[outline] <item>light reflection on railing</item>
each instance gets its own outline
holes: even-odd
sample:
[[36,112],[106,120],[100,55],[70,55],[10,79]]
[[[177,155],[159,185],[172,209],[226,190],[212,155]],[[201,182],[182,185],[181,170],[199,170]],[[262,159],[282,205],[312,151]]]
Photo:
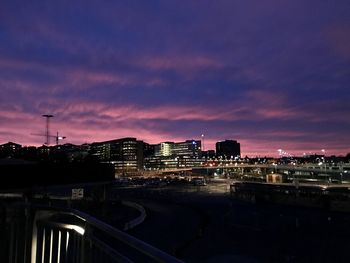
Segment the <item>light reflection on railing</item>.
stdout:
[[0,215],[6,217],[6,221],[0,222],[0,230],[7,233],[1,237],[2,243],[8,237],[8,247],[0,248],[0,255],[6,255],[8,262],[54,263],[63,262],[85,262],[83,263],[101,262],[182,262],[172,256],[109,225],[91,216],[78,210],[38,206],[31,204],[17,203],[5,208],[5,213]]

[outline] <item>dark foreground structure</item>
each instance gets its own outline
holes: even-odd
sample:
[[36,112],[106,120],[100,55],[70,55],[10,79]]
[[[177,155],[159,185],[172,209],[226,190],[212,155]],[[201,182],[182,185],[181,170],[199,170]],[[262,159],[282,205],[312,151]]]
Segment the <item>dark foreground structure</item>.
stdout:
[[146,243],[133,237],[90,215],[79,210],[73,209],[68,206],[52,206],[51,202],[45,204],[40,200],[32,200],[29,203],[28,198],[16,197],[12,194],[11,198],[0,198],[0,254],[1,262],[7,262],[11,263],[20,262],[44,263],[53,262],[57,263],[62,262],[78,263],[111,262],[172,262],[176,263],[181,261]]
[[[145,181],[127,185],[123,183],[105,184],[107,195],[102,194],[100,199],[92,188],[103,189],[103,184],[84,185],[84,203],[89,210],[82,209],[84,205],[76,206],[72,205],[73,200],[54,200],[62,190],[45,187],[46,193],[53,193],[43,198],[38,194],[29,198],[25,195],[15,196],[13,192],[0,198],[0,258],[5,262],[31,262],[178,262],[178,258],[189,263],[206,262],[275,263],[344,262],[349,262],[348,245],[350,241],[350,212],[335,210],[333,205],[326,200],[330,197],[343,198],[347,204],[346,197],[341,195],[344,190],[341,185],[320,186],[312,185],[303,186],[254,183],[242,182],[235,184],[236,197],[226,183],[210,182],[206,185],[197,185],[174,181],[168,184],[156,184],[150,179],[149,184]],[[116,229],[122,229],[108,220],[111,216],[124,213],[109,207],[106,218],[100,217],[104,204],[110,200],[127,200],[138,204],[143,207],[148,217],[136,227],[123,232]],[[307,203],[310,198],[316,197],[315,202]],[[62,189],[70,189],[72,186],[63,186]]]
[[[112,182],[114,178],[114,167],[108,164],[66,163],[29,163],[21,164],[14,163],[0,165],[1,184],[0,189],[0,261],[12,263],[23,262],[40,263],[52,263],[67,262],[71,263],[118,262],[182,262],[154,247],[123,232],[92,215],[85,212],[84,207],[96,214],[106,212],[106,203],[111,202],[106,196],[106,189]],[[75,207],[71,205],[80,197],[81,203]],[[73,190],[81,190],[81,196],[75,195]],[[126,211],[120,210],[112,212],[122,214]],[[133,220],[124,224],[129,226]]]
[[114,169],[113,165],[100,163],[91,163],[93,164],[85,163],[24,163],[22,164],[4,164],[0,165],[0,178],[1,182],[0,186],[0,190],[17,189],[29,189],[38,186],[46,186],[55,185],[70,184],[113,181],[114,179]]

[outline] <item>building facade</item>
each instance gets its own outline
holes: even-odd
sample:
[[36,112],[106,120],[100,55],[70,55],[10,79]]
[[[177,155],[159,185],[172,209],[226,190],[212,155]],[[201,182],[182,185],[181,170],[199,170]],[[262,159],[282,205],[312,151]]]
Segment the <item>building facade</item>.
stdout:
[[233,159],[237,157],[240,157],[241,152],[240,149],[240,143],[234,140],[223,140],[225,141],[220,141],[216,143],[216,153],[217,157],[221,157],[225,159]]
[[9,157],[13,157],[19,154],[20,151],[22,147],[21,145],[11,142],[10,142],[0,145],[0,158]]
[[143,169],[143,142],[135,139],[137,138],[122,138],[122,139],[93,143],[91,146],[91,154],[95,155],[101,162],[110,162],[114,164],[117,173],[126,174],[131,172],[135,172]]
[[154,156],[161,157],[182,157],[193,158],[191,157],[197,158],[201,156],[201,141],[199,140],[187,140],[183,142],[163,142],[159,144],[155,145],[155,152]]
[[201,141],[199,140],[187,140],[183,142],[174,143],[172,154],[173,156],[191,158],[197,158],[201,157]]
[[189,167],[198,166],[202,164],[201,155],[201,141],[197,140],[187,140],[183,142],[163,142],[159,144],[155,145],[154,150],[155,149],[153,157],[152,155],[145,157],[144,164],[144,169],[148,170],[167,169],[187,168]]
[[174,142],[163,142],[159,144],[156,144],[155,147],[155,156],[172,156],[173,154]]

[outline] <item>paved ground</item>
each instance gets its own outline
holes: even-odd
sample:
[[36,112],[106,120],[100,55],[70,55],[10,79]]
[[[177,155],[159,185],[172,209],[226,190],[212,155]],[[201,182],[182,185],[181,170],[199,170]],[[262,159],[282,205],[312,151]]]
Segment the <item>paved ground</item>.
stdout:
[[118,188],[114,190],[120,196],[139,203],[145,207],[148,216],[145,222],[131,231],[129,233],[188,262],[329,262],[350,262],[350,257],[347,252],[347,247],[350,242],[350,218],[348,214],[334,213],[330,214],[320,210],[300,209],[278,206],[253,206],[231,200],[228,195],[226,185],[221,183],[198,187],[178,186],[161,188],[151,187],[142,187]]

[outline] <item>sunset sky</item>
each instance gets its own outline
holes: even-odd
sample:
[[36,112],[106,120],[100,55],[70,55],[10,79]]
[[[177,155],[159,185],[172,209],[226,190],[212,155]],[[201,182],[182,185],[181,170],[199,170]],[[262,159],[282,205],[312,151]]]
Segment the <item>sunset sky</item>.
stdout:
[[322,154],[321,149],[326,149],[326,155],[344,155],[350,151],[350,0],[247,0],[243,1],[235,0],[132,0],[98,1],[80,0],[32,1],[2,0],[0,4],[0,143],[11,141],[26,145],[42,145],[46,138],[34,135],[45,132],[45,120],[41,114],[53,114],[51,134],[58,132],[68,138],[64,142],[78,144],[127,137],[135,137],[150,143],[198,139],[205,134],[205,149],[214,149],[216,140],[237,139],[241,144],[242,155],[276,155],[279,148],[296,155],[310,152]]

